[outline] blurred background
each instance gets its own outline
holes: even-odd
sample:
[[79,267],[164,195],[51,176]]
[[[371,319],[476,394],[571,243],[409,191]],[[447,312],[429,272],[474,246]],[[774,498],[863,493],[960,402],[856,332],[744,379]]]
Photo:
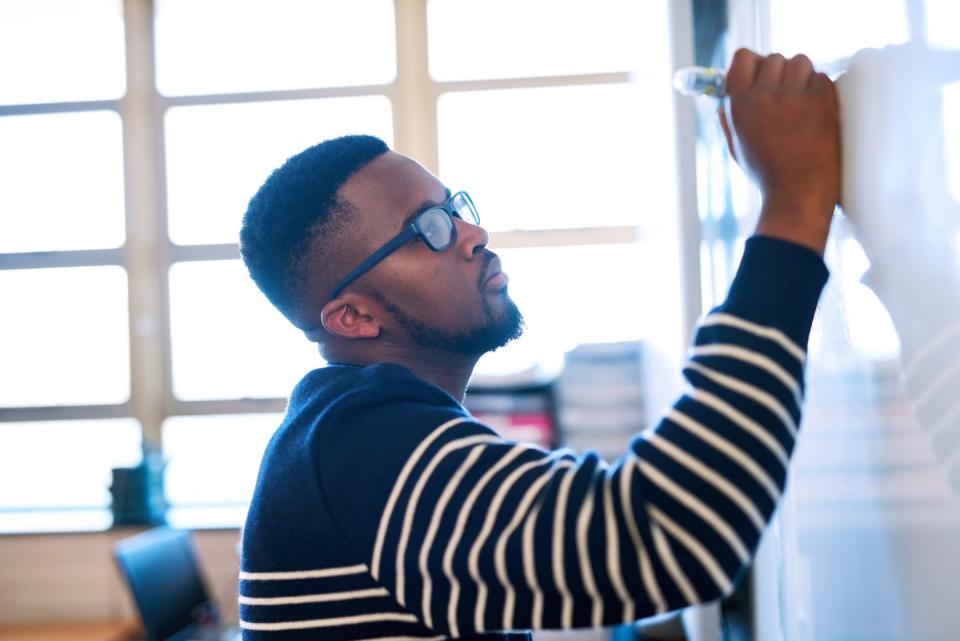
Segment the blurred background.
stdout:
[[[207,586],[228,618],[236,618],[236,545],[263,449],[282,416],[286,396],[305,371],[324,365],[313,346],[269,305],[246,275],[236,244],[245,203],[274,167],[312,143],[346,133],[371,133],[430,168],[453,190],[469,190],[511,280],[510,292],[528,321],[524,338],[482,359],[466,405],[508,436],[617,456],[634,433],[649,425],[682,388],[679,367],[697,316],[722,300],[755,219],[759,197],[727,155],[711,101],[682,98],[670,89],[673,69],[694,64],[725,67],[737,46],[810,55],[816,64],[832,64],[863,48],[916,41],[960,49],[960,7],[950,0],[121,0],[0,0],[0,640],[53,624],[95,630],[90,638],[123,638],[136,611],[110,556],[112,543],[159,522],[191,530]],[[828,256],[833,272],[811,343],[811,403],[788,498],[752,574],[729,602],[685,613],[683,622],[563,635],[567,637],[798,640],[956,639],[960,623],[954,578],[960,570],[958,487],[948,475],[960,438],[933,441],[900,381],[898,328],[877,296],[859,282],[870,263],[839,215]],[[954,207],[960,199],[960,81],[936,94],[944,193]],[[944,388],[960,391],[956,376]]]

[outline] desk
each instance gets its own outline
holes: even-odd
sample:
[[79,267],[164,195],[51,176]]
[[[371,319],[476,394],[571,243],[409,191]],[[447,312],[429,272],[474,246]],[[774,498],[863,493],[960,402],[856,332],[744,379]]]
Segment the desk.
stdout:
[[140,629],[138,622],[127,619],[116,620],[73,622],[64,622],[33,624],[22,624],[6,626],[0,626],[0,641],[128,641],[137,637]]

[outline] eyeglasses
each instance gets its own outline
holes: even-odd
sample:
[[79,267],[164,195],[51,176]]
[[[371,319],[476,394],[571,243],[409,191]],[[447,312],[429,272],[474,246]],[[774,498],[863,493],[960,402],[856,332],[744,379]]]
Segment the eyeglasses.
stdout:
[[417,213],[410,224],[405,227],[402,231],[363,261],[334,287],[328,300],[335,299],[349,284],[374,267],[389,255],[414,238],[420,237],[432,251],[439,252],[454,244],[456,240],[456,227],[454,217],[476,224],[480,222],[479,216],[474,204],[466,192],[461,191],[454,194],[442,205],[432,205]]

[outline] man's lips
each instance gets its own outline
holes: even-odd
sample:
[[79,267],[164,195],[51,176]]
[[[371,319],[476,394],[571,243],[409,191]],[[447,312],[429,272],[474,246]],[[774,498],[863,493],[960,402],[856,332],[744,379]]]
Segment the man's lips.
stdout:
[[499,272],[486,280],[485,284],[488,289],[493,289],[497,290],[501,289],[507,285],[509,281],[508,275],[504,272]]
[[499,257],[494,257],[488,265],[483,278],[483,285],[489,289],[500,289],[507,285],[509,279],[506,273],[501,270],[501,262]]

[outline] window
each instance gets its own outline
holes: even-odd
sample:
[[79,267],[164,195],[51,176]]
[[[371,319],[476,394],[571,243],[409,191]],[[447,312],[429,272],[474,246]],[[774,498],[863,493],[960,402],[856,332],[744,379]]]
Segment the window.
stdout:
[[172,107],[165,115],[168,230],[171,241],[180,245],[236,243],[240,219],[249,199],[269,174],[287,158],[318,141],[350,131],[365,131],[389,141],[392,137],[390,100],[382,96],[266,101]]
[[124,156],[119,97],[125,92],[124,27],[118,0],[75,3],[59,0],[4,3],[0,23],[0,58],[18,63],[0,66],[0,294],[3,312],[0,316],[0,441],[0,530],[103,527],[111,468],[136,462],[140,444],[140,424],[127,408],[131,393],[128,276],[123,248],[126,242]]
[[0,23],[0,59],[19,62],[0,67],[0,104],[63,103],[69,101],[93,101],[118,99],[123,95],[125,88],[124,26],[120,0],[90,0],[79,4],[69,0],[12,0],[3,4],[3,19]]
[[280,398],[287,395],[302,375],[320,364],[315,346],[307,341],[270,305],[265,305],[263,296],[248,276],[240,260],[178,262],[170,270],[170,307],[173,393],[176,398],[188,401],[208,399],[265,398]]
[[202,3],[185,0],[154,0],[158,90],[165,96],[252,93],[334,87],[385,85],[394,79],[396,66],[393,3],[389,0],[354,0],[346,2],[312,2],[308,0],[275,0],[268,2],[253,0],[206,0]]
[[163,425],[163,451],[169,462],[166,472],[165,488],[168,501],[174,506],[167,515],[172,525],[219,522],[235,525],[243,519],[255,483],[261,457],[270,437],[283,418],[280,413],[262,413],[171,417]]
[[0,218],[0,252],[30,252],[114,248],[122,246],[125,238],[122,127],[119,114],[111,109],[94,111],[16,115],[0,119],[0,140],[5,151],[0,156],[0,173],[3,177],[3,188],[0,192],[0,210],[8,214]]
[[99,529],[109,526],[110,519],[106,509],[110,505],[109,488],[112,468],[133,465],[140,461],[141,431],[138,421],[127,418],[116,419],[6,422],[1,425],[4,446],[0,448],[0,527],[4,531]]
[[[170,520],[187,526],[198,518],[233,524],[243,518],[261,452],[280,419],[286,396],[305,371],[323,364],[315,348],[258,293],[239,259],[236,236],[247,201],[273,168],[311,143],[344,133],[367,132],[423,162],[453,188],[473,194],[529,324],[526,338],[480,363],[480,372],[518,368],[531,359],[555,359],[578,343],[675,337],[680,348],[684,305],[679,269],[673,107],[669,78],[673,30],[668,2],[453,0],[273,0],[126,0],[6,2],[0,10],[0,54],[21,64],[0,66],[0,290],[7,312],[0,317],[0,449],[19,461],[51,461],[60,480],[83,462],[77,483],[38,486],[36,492],[0,492],[0,529],[46,528],[55,510],[86,513],[88,527],[103,526],[110,467],[137,463],[141,442],[164,449]],[[51,458],[52,442],[66,445],[61,458]],[[38,469],[21,474],[51,479]]]
[[75,406],[93,403],[111,405],[124,404],[130,396],[129,352],[126,273],[120,265],[103,266],[0,270],[0,286],[8,312],[0,315],[0,353],[4,353],[4,365],[0,373],[0,403],[5,406]]

